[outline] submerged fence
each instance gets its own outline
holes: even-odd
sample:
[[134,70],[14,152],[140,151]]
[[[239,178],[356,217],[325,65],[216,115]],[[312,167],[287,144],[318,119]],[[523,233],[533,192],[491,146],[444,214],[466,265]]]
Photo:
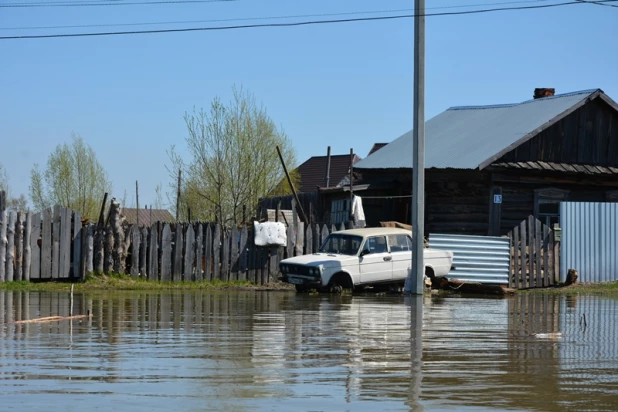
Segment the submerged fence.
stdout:
[[181,223],[168,223],[158,222],[149,227],[139,227],[132,225],[116,225],[100,226],[93,224],[82,224],[81,213],[57,206],[39,213],[24,213],[12,211],[0,211],[0,281],[69,279],[80,280],[88,273],[93,272],[129,274],[135,278],[176,282],[183,281],[221,280],[226,281],[239,280],[262,284],[275,280],[279,273],[278,263],[284,258],[311,253],[316,250],[328,234],[344,226],[306,225],[296,219],[287,227],[287,246],[260,247],[253,243],[253,226],[227,228],[218,224],[201,222]]

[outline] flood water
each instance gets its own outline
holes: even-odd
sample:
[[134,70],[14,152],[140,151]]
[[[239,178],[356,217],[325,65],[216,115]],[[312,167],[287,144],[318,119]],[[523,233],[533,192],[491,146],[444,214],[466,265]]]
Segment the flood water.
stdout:
[[16,320],[69,314],[69,294],[0,291],[0,410],[106,410],[259,411],[532,410],[537,411],[596,410],[618,410],[618,301],[599,297],[520,296],[504,299],[379,296],[315,296],[285,292],[246,292],[102,293],[74,296],[74,313],[92,313],[92,318],[57,322],[14,324]]

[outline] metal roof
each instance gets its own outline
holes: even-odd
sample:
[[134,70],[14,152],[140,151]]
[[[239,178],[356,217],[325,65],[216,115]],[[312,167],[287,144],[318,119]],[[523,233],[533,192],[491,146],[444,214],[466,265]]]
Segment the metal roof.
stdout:
[[[521,103],[485,106],[452,107],[426,122],[425,139],[425,168],[482,169],[500,157],[534,136],[594,98],[600,97],[615,108],[616,104],[599,89],[595,89],[530,100]],[[379,150],[354,165],[355,169],[396,169],[412,167],[413,146],[412,131],[409,131]]]

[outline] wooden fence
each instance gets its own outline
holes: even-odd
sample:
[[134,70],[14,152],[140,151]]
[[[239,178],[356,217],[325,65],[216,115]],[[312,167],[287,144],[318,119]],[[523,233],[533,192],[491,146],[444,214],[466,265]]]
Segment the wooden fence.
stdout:
[[261,247],[254,244],[252,226],[225,228],[218,224],[201,222],[183,223],[155,223],[151,227],[82,225],[81,213],[57,206],[39,213],[0,212],[0,281],[29,280],[83,279],[86,273],[95,272],[129,274],[134,277],[161,281],[244,280],[263,285],[276,279],[279,274],[279,262],[284,258],[311,253],[316,250],[328,234],[343,227],[312,225],[306,226],[295,218],[287,230],[287,247]]
[[560,242],[555,242],[552,230],[533,216],[530,216],[507,234],[511,241],[511,275],[509,279],[509,287],[521,289],[547,287],[556,284],[559,272],[560,254]]

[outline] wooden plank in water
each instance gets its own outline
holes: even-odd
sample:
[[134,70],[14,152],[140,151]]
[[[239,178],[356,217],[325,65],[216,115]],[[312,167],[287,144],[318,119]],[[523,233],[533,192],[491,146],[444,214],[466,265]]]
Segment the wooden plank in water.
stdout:
[[172,265],[172,236],[171,229],[169,223],[165,223],[162,233],[161,248],[161,281],[171,281]]
[[51,275],[52,279],[56,279],[59,277],[60,269],[60,245],[61,223],[61,212],[62,208],[57,204],[54,209],[52,228],[52,271]]
[[52,275],[52,233],[53,219],[52,210],[48,208],[42,213],[42,223],[41,246],[40,252],[41,256],[41,266],[40,279],[51,279]]
[[193,225],[189,223],[185,235],[185,245],[184,266],[183,277],[186,282],[194,280],[193,275],[193,270],[195,258],[195,237]]

